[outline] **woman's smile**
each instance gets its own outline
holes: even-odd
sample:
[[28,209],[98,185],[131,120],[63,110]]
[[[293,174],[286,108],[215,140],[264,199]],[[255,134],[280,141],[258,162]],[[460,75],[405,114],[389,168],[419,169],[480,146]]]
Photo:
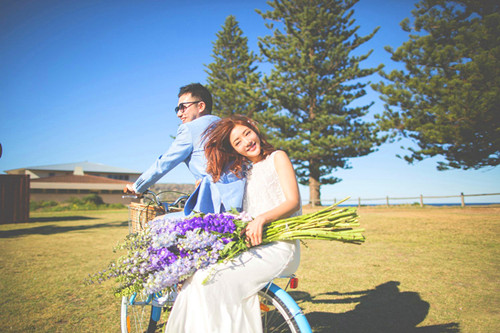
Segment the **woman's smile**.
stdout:
[[256,149],[256,145],[255,142],[253,142],[247,147],[247,151],[254,151]]

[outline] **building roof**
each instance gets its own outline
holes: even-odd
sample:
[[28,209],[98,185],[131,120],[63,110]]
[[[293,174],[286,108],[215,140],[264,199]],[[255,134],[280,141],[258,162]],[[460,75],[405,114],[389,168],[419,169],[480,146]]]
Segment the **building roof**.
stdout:
[[98,163],[94,163],[86,161],[80,162],[61,164],[57,164],[40,166],[27,167],[16,169],[6,170],[7,173],[14,171],[21,170],[33,170],[56,171],[64,171],[73,172],[77,166],[78,167],[82,168],[84,172],[108,173],[127,174],[142,174],[136,171],[127,169],[110,166]]
[[55,176],[43,178],[31,179],[30,182],[51,183],[85,183],[106,184],[126,184],[132,182],[121,180],[111,179],[109,178],[90,175],[65,175],[61,176]]

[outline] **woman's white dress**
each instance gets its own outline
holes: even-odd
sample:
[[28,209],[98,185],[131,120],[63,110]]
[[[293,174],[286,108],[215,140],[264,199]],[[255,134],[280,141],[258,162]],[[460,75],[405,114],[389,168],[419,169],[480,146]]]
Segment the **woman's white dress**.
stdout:
[[[221,332],[226,333],[255,333],[262,332],[262,327],[257,292],[271,280],[281,275],[293,274],[298,269],[300,258],[300,247],[298,241],[282,241],[254,247],[243,253],[232,261],[223,264],[219,264],[197,271],[183,286],[178,296],[167,324],[166,332],[179,333]],[[243,202],[243,210],[255,217],[281,204],[285,199],[274,164],[274,152],[264,160],[255,164],[247,174],[247,180]],[[213,276],[204,284],[202,283],[208,275]],[[291,216],[302,214],[300,210]]]

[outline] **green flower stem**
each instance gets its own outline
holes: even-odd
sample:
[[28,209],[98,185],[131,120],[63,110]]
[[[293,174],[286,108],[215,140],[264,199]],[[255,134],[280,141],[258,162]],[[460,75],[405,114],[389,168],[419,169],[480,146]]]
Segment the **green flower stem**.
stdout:
[[264,227],[263,240],[265,243],[278,240],[309,239],[314,239],[337,240],[356,243],[364,241],[362,233],[365,229],[353,229],[360,226],[355,208],[350,207],[344,208],[336,207],[349,198],[347,198],[333,205],[312,213],[271,222]]

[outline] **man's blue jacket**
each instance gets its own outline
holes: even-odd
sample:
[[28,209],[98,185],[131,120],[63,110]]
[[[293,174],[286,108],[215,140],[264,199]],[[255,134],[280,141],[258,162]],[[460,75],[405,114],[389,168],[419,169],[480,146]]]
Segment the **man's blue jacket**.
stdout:
[[154,163],[136,181],[133,186],[134,190],[138,193],[142,193],[155,183],[166,174],[182,162],[186,163],[190,171],[197,180],[201,179],[201,183],[187,201],[185,208],[185,214],[187,215],[192,211],[208,213],[217,213],[234,208],[241,210],[245,182],[245,178],[239,178],[231,173],[223,175],[220,181],[215,184],[211,182],[211,176],[206,173],[206,160],[204,152],[202,137],[203,132],[212,124],[221,118],[211,115],[205,115],[187,123],[181,124],[178,129],[175,140],[166,152],[158,157]]

